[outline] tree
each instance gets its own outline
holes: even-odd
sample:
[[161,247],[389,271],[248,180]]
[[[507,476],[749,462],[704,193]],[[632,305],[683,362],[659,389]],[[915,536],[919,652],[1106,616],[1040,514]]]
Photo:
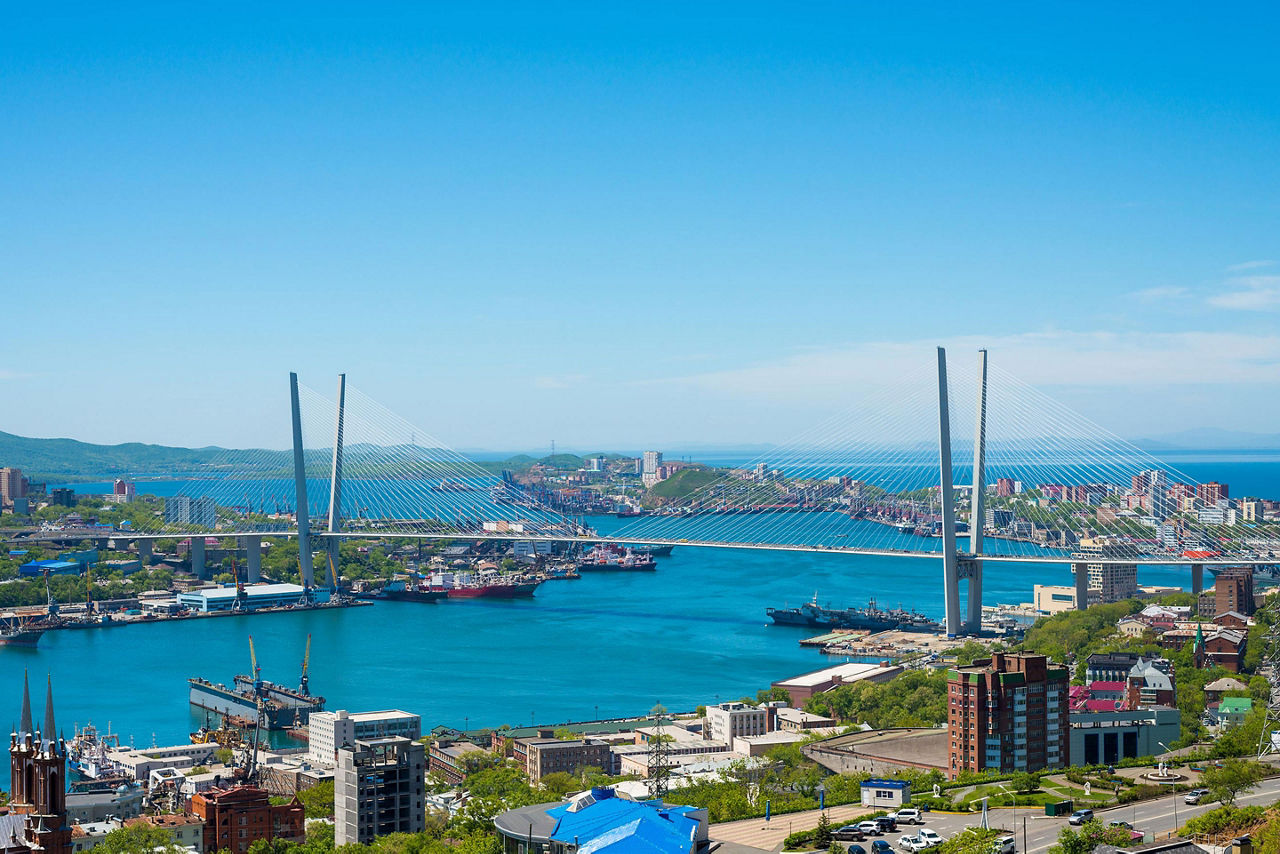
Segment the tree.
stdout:
[[833,840],[833,831],[828,813],[824,810],[821,814],[817,826],[815,830],[813,843],[816,848],[824,849],[829,848]]
[[1225,805],[1231,805],[1239,794],[1255,786],[1267,773],[1266,769],[1258,763],[1240,759],[1225,759],[1221,766],[1208,768],[1201,774],[1200,784],[1209,790],[1211,798]]
[[940,854],[988,854],[992,851],[995,840],[1002,835],[1002,831],[991,829],[984,830],[977,827],[969,827],[963,832],[955,835],[943,842],[936,850]]
[[1049,848],[1049,854],[1091,854],[1096,847],[1103,844],[1121,847],[1131,844],[1130,831],[1123,827],[1106,827],[1095,818],[1081,825],[1078,831],[1069,827],[1062,829],[1057,843]]
[[303,804],[306,818],[327,818],[334,815],[334,804],[335,800],[333,780],[327,780],[308,788],[299,790],[297,794],[298,800]]
[[104,838],[95,848],[107,854],[168,854],[178,854],[184,850],[176,844],[168,831],[162,828],[141,822],[134,825],[129,825],[110,832]]
[[234,760],[234,751],[230,748],[223,747],[216,750],[214,755],[219,764],[230,765]]
[[1030,793],[1035,791],[1039,785],[1039,777],[1037,774],[1025,772],[1018,772],[1013,775],[1011,779],[1011,784],[1015,791],[1025,793]]

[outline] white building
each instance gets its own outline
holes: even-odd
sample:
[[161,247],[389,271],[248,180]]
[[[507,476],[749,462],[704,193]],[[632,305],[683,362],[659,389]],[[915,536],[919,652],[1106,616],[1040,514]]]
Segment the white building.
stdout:
[[216,505],[212,497],[191,498],[187,496],[178,495],[166,498],[164,511],[166,523],[188,525],[197,525],[210,528],[216,527]]
[[709,706],[706,711],[706,720],[707,724],[705,736],[709,740],[732,743],[734,739],[745,736],[758,736],[767,732],[768,715],[765,709],[738,702],[727,702],[714,706]]
[[353,744],[357,741],[398,736],[415,741],[421,737],[421,721],[420,716],[399,710],[388,710],[350,713],[345,710],[313,712],[308,718],[308,758],[317,765],[332,766],[337,762],[337,751],[344,744]]

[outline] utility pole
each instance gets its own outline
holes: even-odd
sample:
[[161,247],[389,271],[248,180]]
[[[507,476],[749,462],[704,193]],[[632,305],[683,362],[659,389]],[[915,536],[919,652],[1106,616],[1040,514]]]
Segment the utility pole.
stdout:
[[660,704],[656,704],[651,713],[655,718],[654,733],[650,740],[647,753],[648,774],[651,796],[661,801],[668,795],[671,768],[669,749],[664,724],[664,718],[667,710]]
[[[1277,746],[1277,732],[1280,728],[1280,622],[1272,620],[1272,627],[1265,636],[1261,666],[1258,671],[1267,678],[1270,687],[1265,716],[1260,736],[1257,754],[1259,760],[1268,755],[1280,752]],[[1275,596],[1267,598],[1264,609],[1270,609],[1273,613],[1280,608]]]

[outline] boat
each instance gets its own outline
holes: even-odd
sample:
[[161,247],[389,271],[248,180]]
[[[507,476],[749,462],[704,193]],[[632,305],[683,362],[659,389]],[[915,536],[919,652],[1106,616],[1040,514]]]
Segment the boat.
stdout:
[[812,600],[796,608],[767,608],[766,613],[776,624],[802,626],[826,630],[845,629],[864,630],[872,632],[892,630],[915,631],[938,631],[942,626],[917,612],[901,609],[883,610],[877,607],[873,598],[865,608],[852,607],[840,609],[826,608],[819,605],[816,592]]
[[406,580],[402,579],[389,581],[376,594],[365,598],[392,600],[397,601],[434,602],[446,598],[446,592],[431,587],[422,577],[415,574]]
[[28,623],[17,623],[0,627],[0,646],[10,646],[22,648],[35,648],[44,632],[44,628]]
[[610,543],[604,543],[596,546],[583,555],[577,567],[583,571],[656,571],[656,562],[651,554],[638,554],[629,548]]
[[895,525],[896,528],[900,533],[909,534],[916,532],[916,525],[909,521],[902,521]]
[[517,574],[504,574],[491,564],[483,564],[477,573],[440,572],[432,574],[429,588],[451,599],[494,598],[506,599],[531,597],[542,582],[543,578]]

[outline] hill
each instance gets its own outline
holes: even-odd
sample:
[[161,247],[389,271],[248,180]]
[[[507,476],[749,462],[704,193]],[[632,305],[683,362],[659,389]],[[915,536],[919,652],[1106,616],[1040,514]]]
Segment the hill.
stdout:
[[722,474],[716,471],[699,467],[688,467],[678,471],[670,477],[656,484],[648,490],[648,497],[661,499],[662,501],[683,499],[720,478]]
[[[54,479],[72,480],[85,477],[111,477],[125,475],[173,475],[200,471],[211,466],[264,464],[264,452],[253,450],[230,450],[217,447],[185,448],[139,443],[100,445],[69,439],[41,439],[18,436],[0,431],[0,466],[16,467],[35,480]],[[273,469],[290,463],[288,451],[268,452]]]

